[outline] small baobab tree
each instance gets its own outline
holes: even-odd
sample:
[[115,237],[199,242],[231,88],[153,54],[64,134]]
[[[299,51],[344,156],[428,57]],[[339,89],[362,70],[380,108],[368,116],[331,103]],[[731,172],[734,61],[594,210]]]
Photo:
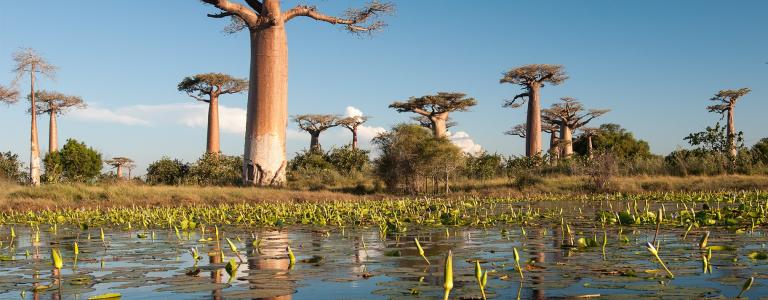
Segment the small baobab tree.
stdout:
[[570,157],[573,153],[573,140],[572,135],[573,131],[584,126],[592,120],[610,111],[606,109],[595,109],[585,110],[582,104],[572,97],[564,97],[560,99],[563,102],[553,104],[550,108],[543,110],[543,118],[546,119],[546,122],[556,124],[560,130],[560,143],[562,148],[561,155],[565,158]]
[[191,97],[198,101],[208,103],[208,118],[207,137],[206,152],[216,155],[220,152],[219,121],[219,115],[218,111],[219,97],[224,94],[231,94],[242,93],[248,89],[248,81],[244,79],[235,78],[229,75],[220,73],[205,73],[184,78],[178,85],[178,90],[185,92]]
[[[440,92],[435,95],[427,95],[420,97],[411,97],[408,101],[402,102],[394,102],[388,106],[399,112],[413,112],[428,120],[435,137],[440,138],[446,137],[450,113],[458,111],[468,111],[470,107],[476,105],[477,101],[473,98],[467,98],[465,93],[458,93]],[[425,122],[420,123],[425,124]]]
[[116,175],[118,179],[122,179],[123,177],[123,168],[125,167],[131,169],[133,168],[134,161],[132,159],[124,157],[115,157],[113,158],[105,161],[105,163],[115,168],[116,168]]
[[569,79],[561,65],[539,64],[531,64],[511,69],[510,71],[504,73],[500,83],[509,83],[523,86],[524,92],[513,97],[513,99],[505,101],[503,107],[517,108],[528,102],[526,129],[528,133],[526,139],[526,156],[530,156],[541,155],[542,150],[541,143],[541,113],[540,90],[546,84],[557,85]]
[[50,78],[54,78],[57,68],[41,57],[37,52],[32,49],[23,49],[13,54],[13,58],[15,65],[13,70],[16,74],[15,82],[28,74],[30,79],[30,100],[31,125],[30,170],[30,183],[34,186],[39,186],[41,173],[40,166],[40,155],[38,139],[37,116],[37,111],[35,85],[36,76],[41,75]]
[[583,127],[578,130],[581,132],[581,136],[587,141],[587,154],[589,159],[590,159],[594,158],[593,147],[592,139],[600,133],[600,129],[599,128],[591,127]]
[[737,149],[735,139],[736,134],[734,120],[734,110],[736,102],[745,95],[752,91],[748,88],[743,88],[736,90],[721,90],[709,100],[717,102],[717,104],[708,106],[707,108],[709,112],[713,112],[721,114],[723,118],[727,118],[727,144],[730,157],[736,157],[737,153]]
[[15,104],[18,100],[19,93],[16,89],[0,85],[0,103],[11,104]]
[[321,146],[319,140],[320,134],[326,130],[341,125],[338,123],[339,117],[335,115],[308,114],[304,115],[294,116],[293,120],[298,124],[299,128],[311,134],[310,151],[321,151]]
[[286,152],[286,134],[288,119],[287,101],[288,67],[288,50],[285,23],[297,17],[304,17],[341,26],[352,33],[371,33],[382,28],[386,25],[377,18],[383,14],[391,13],[395,7],[391,4],[374,1],[361,9],[348,9],[344,17],[333,17],[320,12],[315,6],[299,5],[287,10],[281,10],[281,0],[245,0],[245,4],[227,0],[203,0],[203,2],[214,6],[221,11],[216,14],[208,14],[213,18],[231,18],[232,22],[225,30],[229,32],[236,32],[247,28],[249,32],[251,57],[244,154],[243,180],[245,184],[258,185],[281,185],[285,182]]
[[352,116],[344,118],[337,120],[337,124],[343,127],[348,129],[352,134],[352,139],[351,146],[353,150],[356,150],[358,146],[358,128],[363,124],[368,121],[369,117],[367,116]]
[[[49,114],[49,154],[58,150],[58,131],[57,116],[62,114],[72,108],[83,108],[87,107],[81,97],[77,96],[66,95],[61,93],[42,90],[35,92],[36,102],[36,113],[40,115],[45,114]],[[27,97],[31,99],[31,94]]]
[[504,134],[512,136],[517,136],[522,138],[526,138],[527,134],[526,131],[526,127],[527,127],[526,123],[522,123],[514,126],[508,130],[504,132]]

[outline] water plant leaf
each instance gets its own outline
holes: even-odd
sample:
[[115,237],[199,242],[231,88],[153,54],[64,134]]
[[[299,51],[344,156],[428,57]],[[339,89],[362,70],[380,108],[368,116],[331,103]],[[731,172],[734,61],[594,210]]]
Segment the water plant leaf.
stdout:
[[121,294],[117,293],[109,293],[108,294],[104,294],[93,296],[86,299],[90,300],[106,300],[121,299]]

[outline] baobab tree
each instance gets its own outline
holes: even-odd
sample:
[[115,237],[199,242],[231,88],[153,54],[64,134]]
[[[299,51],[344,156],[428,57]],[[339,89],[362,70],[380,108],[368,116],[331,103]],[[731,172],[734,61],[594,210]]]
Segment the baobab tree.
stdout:
[[343,127],[348,129],[352,134],[352,139],[351,146],[353,150],[357,150],[358,140],[358,127],[368,121],[369,117],[365,116],[352,116],[350,117],[343,118],[337,121],[337,124]]
[[600,131],[600,129],[599,128],[591,127],[583,127],[579,129],[581,133],[581,136],[586,139],[587,143],[587,154],[589,159],[592,159],[594,157],[593,148],[592,138],[598,135]]
[[[424,127],[430,130],[430,131],[434,131],[433,127],[433,123],[429,118],[429,117],[419,115],[411,118],[412,120],[416,122],[423,127]],[[445,126],[446,130],[456,126],[459,123],[455,121],[450,117],[449,116],[445,123]]]
[[231,18],[232,22],[225,30],[233,33],[247,28],[250,34],[251,55],[244,155],[243,180],[245,184],[258,185],[281,185],[285,182],[286,152],[286,134],[288,118],[287,103],[288,63],[288,50],[285,23],[297,17],[307,17],[315,20],[343,26],[347,30],[354,33],[371,33],[385,27],[384,23],[378,19],[380,15],[392,12],[394,5],[375,1],[360,9],[348,9],[344,17],[333,17],[320,12],[315,6],[299,5],[285,11],[281,10],[281,0],[245,0],[246,5],[227,0],[203,0],[203,2],[215,6],[221,12],[207,15],[213,18]]
[[0,103],[10,104],[14,104],[18,101],[18,97],[19,93],[16,89],[7,87],[0,85]]
[[723,119],[727,117],[727,144],[730,157],[736,157],[737,153],[737,149],[735,141],[736,134],[734,120],[734,110],[736,102],[745,95],[751,92],[751,89],[747,88],[743,88],[736,90],[722,90],[713,96],[710,100],[718,103],[707,107],[709,112],[713,112],[721,114]]
[[118,179],[122,179],[123,177],[123,168],[126,167],[132,168],[131,166],[133,165],[134,161],[128,158],[124,157],[115,157],[113,158],[105,161],[105,163],[115,168],[116,168],[116,174]]
[[[36,113],[40,115],[45,114],[49,114],[49,154],[58,151],[58,137],[57,116],[62,114],[71,108],[83,108],[87,107],[81,97],[62,94],[61,93],[42,90],[34,92],[37,99],[36,105]],[[32,95],[28,95],[28,99],[31,99]]]
[[310,151],[320,151],[321,147],[319,140],[319,137],[322,132],[326,130],[341,125],[338,123],[339,117],[335,115],[308,114],[304,115],[299,115],[294,117],[293,120],[298,124],[299,128],[311,134]]
[[411,97],[408,101],[402,102],[394,102],[388,106],[399,112],[413,112],[429,120],[430,124],[429,128],[433,130],[433,135],[437,138],[443,138],[447,136],[447,125],[450,113],[460,111],[468,111],[470,107],[476,105],[477,101],[473,98],[467,98],[465,93],[458,93],[440,92],[435,95],[427,95],[420,97]]
[[37,118],[37,111],[35,87],[35,79],[38,74],[50,78],[54,78],[57,68],[53,65],[49,63],[32,49],[23,49],[13,54],[13,59],[16,64],[13,70],[16,74],[16,82],[29,73],[30,83],[30,109],[31,117],[30,178],[30,183],[34,186],[40,186],[40,155],[38,139]]
[[575,130],[584,126],[592,120],[610,111],[606,109],[592,109],[585,111],[583,105],[574,98],[570,97],[564,97],[560,99],[563,102],[553,104],[550,108],[543,110],[543,117],[549,123],[556,124],[560,130],[560,143],[563,157],[568,158],[573,154],[572,132]]
[[178,85],[178,90],[185,92],[191,97],[198,101],[208,103],[208,118],[207,137],[206,152],[216,155],[220,152],[219,123],[219,115],[218,110],[219,96],[226,94],[231,94],[242,93],[248,89],[248,81],[244,79],[236,78],[226,74],[218,73],[206,73],[184,78]]
[[[557,125],[546,122],[542,124],[542,131],[550,134],[549,153],[553,159],[557,159],[559,155],[559,149],[557,134],[559,131]],[[527,123],[522,123],[516,125],[510,129],[504,132],[507,135],[513,135],[518,136],[525,139],[527,136]]]
[[504,132],[504,134],[513,136],[517,136],[522,138],[526,138],[527,134],[526,130],[527,126],[526,123],[522,123],[514,126],[508,130]]
[[514,68],[504,74],[499,83],[509,83],[523,86],[524,92],[513,97],[513,99],[505,101],[503,107],[517,108],[528,102],[527,113],[526,130],[528,133],[526,140],[526,156],[530,157],[537,155],[541,155],[541,111],[540,90],[547,84],[557,85],[569,79],[561,65],[539,64],[530,64]]

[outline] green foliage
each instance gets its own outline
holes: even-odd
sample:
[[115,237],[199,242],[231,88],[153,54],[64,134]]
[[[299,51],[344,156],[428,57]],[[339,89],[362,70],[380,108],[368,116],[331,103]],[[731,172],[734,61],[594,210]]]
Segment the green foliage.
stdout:
[[763,164],[768,165],[768,138],[763,138],[760,140],[754,145],[753,146],[751,150],[754,158],[759,161]]
[[147,183],[155,185],[161,184],[168,185],[177,185],[182,184],[188,175],[190,169],[189,165],[177,159],[172,159],[168,157],[164,157],[150,164],[147,169]]
[[[599,128],[598,133],[592,137],[593,147],[594,150],[604,152],[610,152],[618,158],[628,158],[647,157],[651,156],[649,144],[645,141],[635,139],[632,133],[623,128],[619,124],[602,124]],[[587,138],[582,136],[576,139],[573,144],[574,151],[579,154],[584,156],[588,154]]]
[[464,169],[464,174],[469,178],[483,180],[487,180],[498,177],[503,175],[504,169],[504,157],[498,154],[491,154],[484,152],[477,155],[471,155],[466,158],[466,163]]
[[309,170],[333,170],[334,166],[329,162],[327,161],[323,152],[319,150],[315,149],[305,150],[301,152],[297,153],[293,159],[289,161],[288,165],[288,169],[292,171]]
[[241,184],[243,160],[238,156],[230,156],[219,154],[205,153],[197,162],[193,164],[189,170],[189,180],[193,183],[206,186],[216,186],[237,185]]
[[0,180],[4,180],[16,182],[20,183],[25,181],[27,176],[23,170],[23,165],[19,158],[17,154],[14,154],[9,151],[4,153],[0,152]]
[[370,163],[369,156],[369,151],[358,149],[352,149],[350,145],[346,145],[340,148],[334,148],[324,155],[325,159],[340,173],[348,175],[354,172],[361,172],[368,167]]
[[427,190],[428,183],[424,179],[432,179],[434,188],[437,189],[436,183],[442,179],[447,186],[450,177],[463,166],[464,156],[460,149],[446,139],[440,138],[434,138],[430,131],[418,125],[410,124],[396,125],[391,131],[378,135],[373,141],[381,153],[380,157],[375,160],[375,172],[387,185],[390,190],[401,190],[413,193]]
[[92,182],[100,175],[102,167],[102,157],[100,153],[84,144],[73,139],[68,139],[66,143],[60,151],[54,152],[47,155],[44,160],[45,165],[46,179],[49,183],[54,183],[62,181],[75,182]]
[[[684,138],[690,145],[696,147],[694,150],[701,153],[714,152],[727,153],[729,150],[729,145],[727,131],[726,127],[721,127],[719,122],[713,127],[707,126],[705,131],[693,133]],[[734,141],[737,149],[744,149],[743,140],[743,132],[739,132],[734,135]]]

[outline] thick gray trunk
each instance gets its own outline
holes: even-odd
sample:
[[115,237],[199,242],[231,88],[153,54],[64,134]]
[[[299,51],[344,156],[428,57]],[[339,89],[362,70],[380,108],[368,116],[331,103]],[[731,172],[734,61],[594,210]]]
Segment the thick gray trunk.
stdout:
[[526,142],[526,156],[530,157],[535,156],[541,156],[541,115],[540,92],[540,84],[535,83],[528,87],[529,91],[529,97],[527,113],[526,132],[527,137]]

